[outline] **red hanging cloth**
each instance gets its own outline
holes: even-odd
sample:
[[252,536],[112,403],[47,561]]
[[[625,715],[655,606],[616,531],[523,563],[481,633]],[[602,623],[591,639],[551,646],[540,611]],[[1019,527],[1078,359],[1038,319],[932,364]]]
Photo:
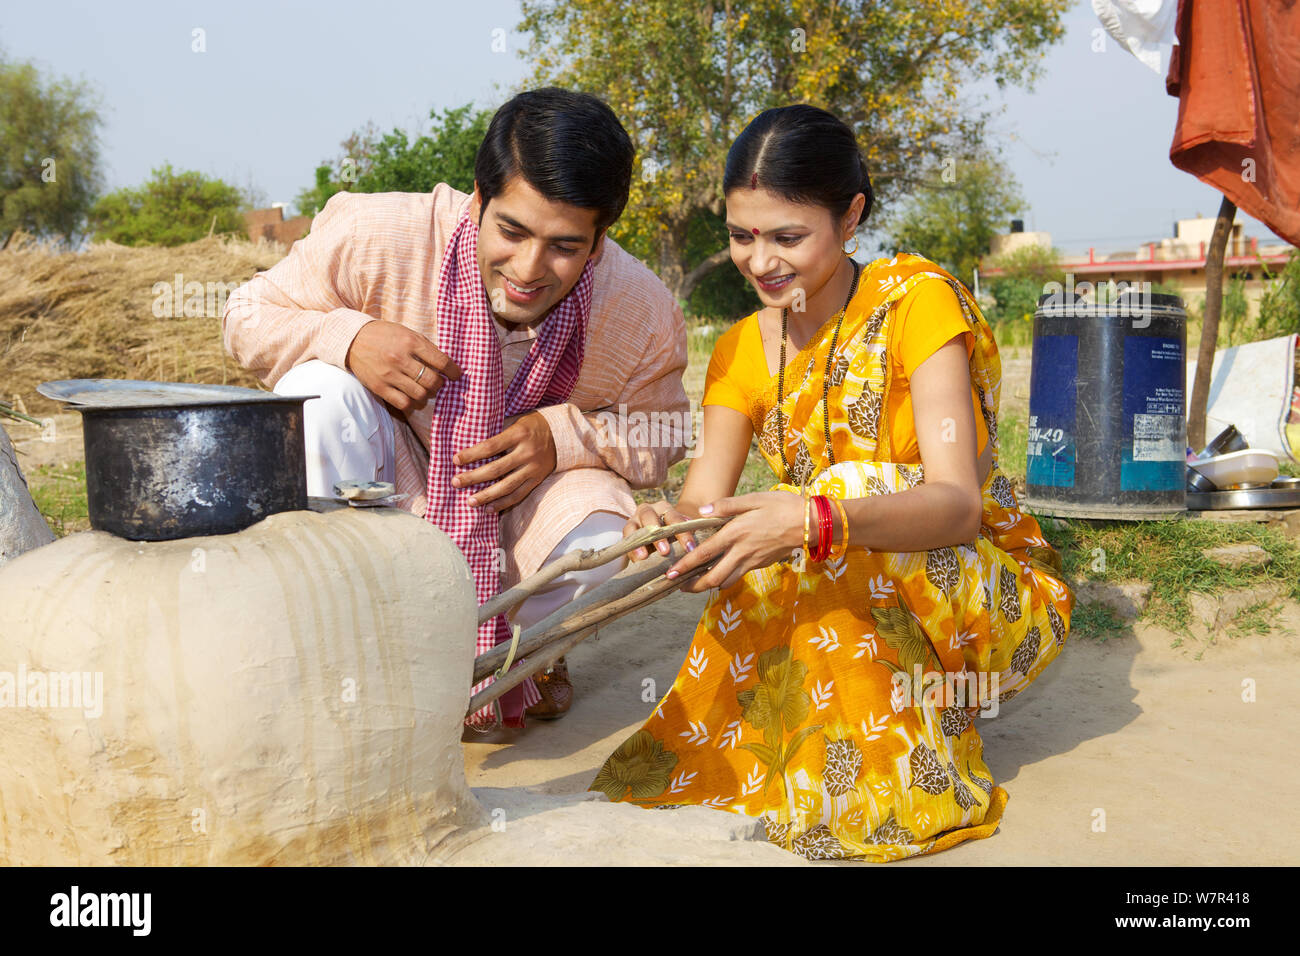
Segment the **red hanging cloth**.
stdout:
[[1300,245],[1300,3],[1264,0],[1179,0],[1176,27],[1177,45],[1173,50],[1165,89],[1181,100],[1170,155],[1173,164],[1219,190],[1242,210],[1268,225],[1275,233],[1292,244]]

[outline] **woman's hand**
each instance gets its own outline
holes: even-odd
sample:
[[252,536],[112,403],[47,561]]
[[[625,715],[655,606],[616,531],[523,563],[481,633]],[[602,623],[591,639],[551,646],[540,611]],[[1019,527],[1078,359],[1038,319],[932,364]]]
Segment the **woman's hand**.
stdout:
[[[633,516],[624,527],[623,532],[625,538],[646,527],[658,527],[690,520],[665,500],[653,504],[645,503],[640,505]],[[678,540],[687,551],[693,551],[698,545],[692,532],[686,532],[676,536]],[[648,547],[642,546],[629,553],[628,558],[634,561],[649,558]],[[667,538],[655,542],[658,551],[666,555],[671,553],[671,546]]]
[[701,517],[733,517],[705,542],[673,565],[667,576],[677,577],[717,557],[717,563],[704,574],[681,587],[682,592],[697,593],[716,587],[729,587],[750,570],[765,567],[790,556],[792,550],[803,545],[804,500],[801,495],[774,490],[724,498],[700,508]]

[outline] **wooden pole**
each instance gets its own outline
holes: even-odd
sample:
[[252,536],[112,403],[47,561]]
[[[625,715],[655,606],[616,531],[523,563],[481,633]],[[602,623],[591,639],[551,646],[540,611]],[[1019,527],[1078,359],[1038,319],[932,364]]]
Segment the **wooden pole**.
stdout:
[[499,594],[480,607],[478,618],[479,624],[511,609],[535,593],[543,586],[568,571],[589,569],[600,566],[641,546],[684,533],[718,528],[731,517],[716,518],[700,518],[665,526],[644,528],[603,549],[588,549],[568,553],[562,558],[550,563],[528,578],[506,591]]
[[1226,249],[1237,207],[1225,196],[1221,203],[1205,264],[1206,288],[1205,312],[1189,409],[1187,433],[1189,446],[1198,452],[1206,443],[1206,418],[1209,389],[1217,343],[1219,322],[1222,308],[1223,266]]
[[[535,633],[555,615],[529,630],[534,635],[533,646],[537,648],[529,658],[520,662],[507,673],[472,698],[466,712],[467,717],[480,710],[530,677],[548,667],[605,624],[652,602],[684,584],[704,574],[712,566],[710,562],[672,580],[662,576],[662,570],[654,579],[617,599],[609,602],[609,592],[601,593],[603,589],[617,583],[617,577],[600,585],[586,596],[592,600],[583,605],[585,609],[575,614],[571,610],[564,622],[547,628],[545,633]],[[476,662],[475,681],[482,680],[479,676],[479,658]],[[676,558],[661,557],[665,563]]]
[[[606,581],[522,632],[516,652],[516,660],[526,657],[557,638],[572,631],[574,622],[582,624],[592,620],[606,621],[600,604],[612,605],[663,576],[670,566],[684,556],[685,552],[675,541],[671,553],[665,556],[653,549],[648,559],[630,564]],[[504,643],[474,658],[473,682],[477,683],[493,673],[504,663],[509,652],[509,643]],[[664,578],[670,585],[678,583]],[[587,613],[593,609],[596,613],[592,616]]]

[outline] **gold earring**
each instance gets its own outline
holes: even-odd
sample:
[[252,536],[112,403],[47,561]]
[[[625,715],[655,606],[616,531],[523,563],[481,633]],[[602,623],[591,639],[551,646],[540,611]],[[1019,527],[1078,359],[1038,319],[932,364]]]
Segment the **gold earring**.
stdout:
[[858,238],[856,234],[853,237],[854,245],[851,250],[845,250],[844,253],[845,255],[850,257],[854,255],[858,250]]

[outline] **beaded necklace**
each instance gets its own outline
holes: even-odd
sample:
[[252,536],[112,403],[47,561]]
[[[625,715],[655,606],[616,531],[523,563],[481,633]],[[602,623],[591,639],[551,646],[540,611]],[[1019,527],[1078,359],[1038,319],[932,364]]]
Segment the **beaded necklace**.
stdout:
[[[830,437],[828,401],[832,362],[841,325],[849,304],[856,291],[861,269],[855,260],[849,259],[855,269],[849,292],[844,305],[838,314],[834,331],[829,350],[824,378],[823,401],[825,443],[831,466],[836,464]],[[785,483],[790,483],[790,466],[786,457],[785,444],[785,421],[781,407],[784,396],[784,371],[785,365],[788,309],[782,308],[782,329],[777,407],[779,437],[778,442],[785,471]]]

